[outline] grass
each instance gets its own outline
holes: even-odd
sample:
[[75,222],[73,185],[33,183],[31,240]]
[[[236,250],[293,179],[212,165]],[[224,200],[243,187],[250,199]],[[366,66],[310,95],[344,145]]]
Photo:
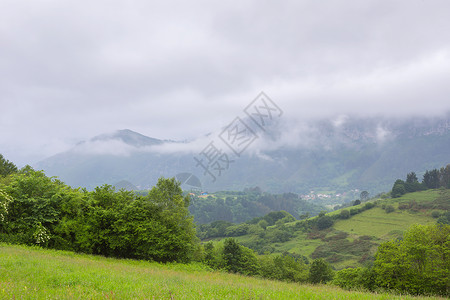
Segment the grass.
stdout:
[[78,254],[63,251],[45,250],[37,248],[0,244],[0,299],[7,299],[440,299],[422,297],[396,296],[389,294],[376,294],[345,291],[333,286],[318,285],[318,286],[280,282],[210,271],[199,264],[172,264],[164,265],[150,262],[130,260],[122,260]]
[[436,221],[429,217],[420,213],[411,213],[407,211],[403,211],[397,210],[391,213],[386,213],[381,207],[376,207],[353,216],[347,220],[340,220],[336,221],[334,228],[341,231],[359,235],[367,235],[385,239],[391,231],[396,230],[400,232],[408,229],[411,225],[416,223],[423,224],[434,224]]

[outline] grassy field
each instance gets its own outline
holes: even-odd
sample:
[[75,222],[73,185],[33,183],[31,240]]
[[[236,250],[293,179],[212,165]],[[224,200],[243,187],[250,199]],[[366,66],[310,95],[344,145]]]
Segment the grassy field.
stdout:
[[28,247],[0,244],[0,299],[440,299],[433,298],[402,296],[396,296],[388,294],[375,294],[345,291],[336,287],[320,285],[316,286],[272,281],[236,275],[210,271],[201,265],[195,264],[188,265],[176,264],[163,265],[149,262],[129,260],[123,260],[76,254],[69,252],[46,250]]
[[412,213],[408,211],[403,211],[397,210],[391,213],[386,213],[381,207],[376,207],[351,217],[349,220],[338,220],[334,226],[335,229],[359,235],[366,235],[373,236],[384,239],[389,238],[392,231],[402,232],[409,228],[413,224],[417,223],[425,225],[434,223],[437,221],[422,213]]

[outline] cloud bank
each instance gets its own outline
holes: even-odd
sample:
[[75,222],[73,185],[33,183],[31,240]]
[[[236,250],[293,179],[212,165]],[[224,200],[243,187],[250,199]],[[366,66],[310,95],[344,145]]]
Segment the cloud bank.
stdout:
[[19,1],[5,0],[0,3],[0,153],[22,165],[69,148],[76,142],[112,130],[126,128],[160,139],[191,140],[225,126],[261,91],[265,91],[283,110],[293,132],[302,131],[305,121],[321,118],[334,119],[341,115],[360,116],[386,116],[395,118],[442,115],[450,110],[450,41],[447,37],[450,29],[448,14],[450,3],[444,0],[362,1],[353,0],[342,3],[331,1],[285,1],[281,2],[244,0],[239,2],[184,1],[92,1],[87,4],[77,1]]

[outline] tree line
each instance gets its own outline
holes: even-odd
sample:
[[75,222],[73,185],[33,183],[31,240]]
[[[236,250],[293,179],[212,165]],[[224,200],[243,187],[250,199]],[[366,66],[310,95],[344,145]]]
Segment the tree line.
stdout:
[[439,169],[426,170],[424,174],[421,182],[419,182],[418,178],[415,172],[411,172],[406,175],[406,180],[397,179],[394,184],[391,191],[391,197],[396,198],[408,193],[424,190],[431,189],[443,188],[448,189],[450,188],[450,163],[446,166]]
[[188,211],[189,197],[183,197],[180,185],[174,178],[168,179],[160,178],[157,183],[146,196],[123,190],[117,191],[110,185],[103,185],[90,192],[84,189],[73,189],[55,178],[48,178],[43,172],[34,170],[28,166],[17,172],[13,169],[7,177],[0,177],[0,241],[30,245],[39,245],[43,247],[116,257],[152,260],[162,262],[179,261],[186,262],[192,259],[199,244],[192,217]]

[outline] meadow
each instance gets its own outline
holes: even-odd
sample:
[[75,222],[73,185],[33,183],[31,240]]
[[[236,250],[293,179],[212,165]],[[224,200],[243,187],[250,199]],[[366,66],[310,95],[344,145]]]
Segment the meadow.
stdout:
[[7,299],[439,299],[441,298],[417,297],[382,293],[376,294],[353,291],[346,291],[332,285],[312,285],[281,282],[208,270],[203,264],[163,264],[145,261],[122,259],[115,259],[63,251],[50,250],[34,247],[0,244],[0,299]]

